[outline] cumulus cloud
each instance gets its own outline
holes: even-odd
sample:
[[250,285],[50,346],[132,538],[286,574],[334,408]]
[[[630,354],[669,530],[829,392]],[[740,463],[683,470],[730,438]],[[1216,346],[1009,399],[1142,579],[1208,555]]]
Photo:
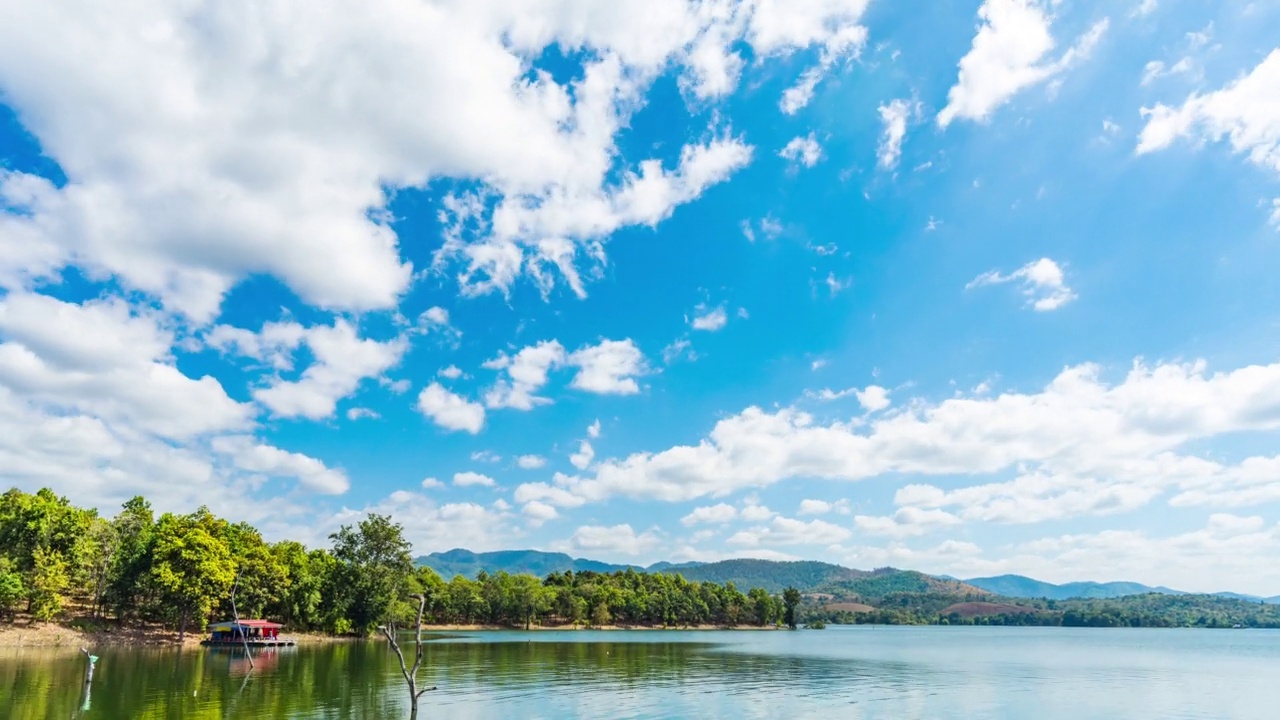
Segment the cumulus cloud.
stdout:
[[626,395],[638,393],[639,387],[635,377],[648,373],[648,366],[642,353],[632,340],[626,339],[621,341],[603,340],[597,345],[584,347],[567,356],[567,364],[579,368],[571,383],[571,387],[591,393]]
[[453,485],[460,487],[469,487],[473,486],[494,487],[497,482],[489,476],[471,471],[458,472],[454,474],[452,480]]
[[849,529],[821,520],[804,521],[775,515],[767,524],[739,531],[725,540],[730,546],[751,547],[766,545],[831,545],[847,539],[853,535]]
[[350,483],[342,471],[328,468],[320,461],[302,454],[290,452],[259,442],[248,436],[226,436],[213,439],[212,443],[213,450],[230,458],[237,469],[270,476],[295,477],[303,488],[324,494],[341,494],[349,489]]
[[518,456],[516,459],[517,466],[522,469],[538,469],[544,467],[546,463],[546,459],[540,455],[532,454]]
[[1139,135],[1136,153],[1140,155],[1167,148],[1180,139],[1211,142],[1227,140],[1234,152],[1246,155],[1251,162],[1280,174],[1280,50],[1273,50],[1253,70],[1219,90],[1204,94],[1194,93],[1176,108],[1162,103],[1141,110],[1146,123]]
[[596,439],[600,437],[601,431],[601,423],[599,419],[596,419],[587,429],[587,436],[591,439]]
[[539,405],[549,404],[551,400],[533,394],[547,383],[549,372],[565,362],[566,357],[564,348],[558,341],[552,340],[523,348],[514,356],[501,355],[483,364],[486,369],[503,370],[506,376],[485,393],[485,405],[490,408],[511,408],[528,411]]
[[761,487],[796,478],[855,481],[888,474],[980,476],[1017,471],[1014,481],[983,482],[949,491],[919,482],[902,488],[894,500],[901,506],[944,511],[970,521],[1019,522],[1111,513],[1138,507],[1173,491],[1170,502],[1179,505],[1232,507],[1280,500],[1274,481],[1280,460],[1258,456],[1233,465],[1194,456],[1183,446],[1226,433],[1280,429],[1280,363],[1209,374],[1204,363],[1146,365],[1138,362],[1118,384],[1104,383],[1097,365],[1068,367],[1037,393],[1004,392],[996,397],[954,397],[935,404],[916,400],[875,420],[817,424],[810,415],[788,407],[769,412],[754,407],[719,421],[707,438],[695,444],[596,462],[588,476],[555,475],[553,483],[519,488],[517,492],[555,505],[574,506],[618,496],[683,501]]
[[[337,401],[354,393],[364,379],[379,377],[397,364],[408,348],[408,341],[401,336],[387,341],[360,338],[355,327],[340,318],[331,326],[315,326],[297,331],[297,342],[306,344],[315,360],[296,381],[289,381],[276,377],[268,380],[267,385],[253,391],[253,398],[271,410],[276,417],[320,419],[334,415]],[[271,338],[280,328],[263,329],[271,335],[251,342],[241,333],[230,330],[231,344],[237,348],[256,349],[277,358],[285,348],[271,346]],[[223,336],[215,336],[220,342]]]
[[957,118],[981,121],[1019,92],[1062,73],[1078,62],[1087,59],[1110,25],[1107,19],[1099,20],[1057,60],[1046,61],[1046,57],[1056,45],[1050,31],[1052,19],[1047,4],[1038,0],[985,0],[978,12],[981,22],[970,50],[960,61],[958,81],[949,91],[947,104],[937,116],[938,125],[944,128]]
[[405,537],[412,543],[414,555],[463,547],[484,552],[510,547],[517,537],[511,526],[511,514],[500,507],[488,507],[475,503],[437,503],[423,493],[399,490],[391,493],[386,497],[359,510],[345,508],[329,517],[312,522],[316,540],[310,544],[321,545],[326,536],[340,525],[353,525],[373,513],[391,516],[404,527]]
[[691,526],[702,523],[722,524],[738,518],[738,510],[734,506],[723,503],[712,506],[698,507],[682,518],[681,522],[686,526]]
[[810,397],[824,401],[834,401],[850,396],[856,397],[862,408],[868,412],[878,412],[888,407],[891,403],[888,397],[890,391],[878,385],[869,385],[865,388],[854,387],[839,391],[834,391],[828,388],[815,392],[806,393]]
[[996,270],[988,271],[968,283],[964,289],[969,290],[986,286],[1016,282],[1021,285],[1023,294],[1027,299],[1027,304],[1037,311],[1051,311],[1059,309],[1077,297],[1074,291],[1066,284],[1063,270],[1056,262],[1048,258],[1041,258],[1026,265],[1007,275],[1002,274]]
[[417,407],[421,413],[434,421],[438,426],[450,430],[460,430],[475,434],[479,433],[485,422],[485,409],[481,404],[467,400],[461,396],[453,393],[446,389],[437,382],[433,382],[422,390],[418,396]]
[[571,464],[576,468],[583,470],[589,467],[595,456],[595,452],[591,444],[584,440],[579,442],[578,451],[572,454],[569,459]]
[[559,518],[559,514],[556,508],[543,502],[536,501],[532,501],[523,505],[521,512],[526,518],[530,526],[534,527],[538,527],[548,521]]
[[635,556],[652,550],[660,543],[660,539],[652,530],[637,534],[628,523],[612,526],[582,526],[570,537],[569,544],[574,550],[589,553],[602,553],[608,555],[616,555]]
[[789,141],[777,155],[793,163],[807,167],[812,167],[817,164],[822,157],[822,149],[812,132],[803,137],[798,136]]
[[[599,243],[618,226],[655,223],[750,161],[750,148],[723,135],[687,145],[673,170],[651,160],[629,166],[617,151],[616,138],[656,77],[673,65],[697,95],[711,97],[732,91],[742,64],[734,46],[745,41],[762,60],[818,44],[826,68],[864,31],[857,25],[865,0],[809,3],[783,10],[771,2],[727,6],[689,2],[622,0],[584,16],[568,1],[518,8],[498,2],[446,2],[424,5],[379,0],[318,15],[301,6],[284,6],[264,15],[254,3],[236,0],[206,6],[143,2],[109,12],[84,1],[6,10],[0,36],[0,87],[43,147],[69,179],[63,188],[21,172],[0,176],[0,198],[23,213],[0,215],[0,274],[6,284],[49,275],[73,261],[163,299],[165,305],[205,321],[215,316],[223,294],[240,279],[254,273],[274,274],[311,305],[354,310],[392,307],[410,283],[413,268],[398,255],[398,239],[385,212],[391,189],[424,186],[431,177],[483,178],[484,207],[474,223],[451,224],[439,261],[459,261],[461,284],[472,291],[503,290],[524,272],[545,286],[553,269],[577,292],[583,291],[574,262],[602,257]],[[590,50],[581,75],[561,84],[527,61],[556,45]],[[165,28],[140,39],[136,28]]]

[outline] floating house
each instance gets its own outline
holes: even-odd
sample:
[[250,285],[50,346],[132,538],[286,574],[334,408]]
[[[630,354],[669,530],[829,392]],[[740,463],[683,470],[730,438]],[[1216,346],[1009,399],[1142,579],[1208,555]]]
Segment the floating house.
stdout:
[[228,621],[210,624],[208,628],[211,636],[201,641],[201,645],[214,646],[241,646],[260,647],[291,646],[296,644],[293,639],[279,636],[279,632],[283,625],[259,619],[250,619],[237,621]]

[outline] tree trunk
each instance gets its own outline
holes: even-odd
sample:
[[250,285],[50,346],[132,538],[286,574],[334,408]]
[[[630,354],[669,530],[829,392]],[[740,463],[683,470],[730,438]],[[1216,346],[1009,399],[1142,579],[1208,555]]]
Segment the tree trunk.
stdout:
[[182,644],[185,638],[185,632],[189,613],[189,609],[185,605],[182,611],[181,611],[179,623],[179,631],[178,640],[179,644]]

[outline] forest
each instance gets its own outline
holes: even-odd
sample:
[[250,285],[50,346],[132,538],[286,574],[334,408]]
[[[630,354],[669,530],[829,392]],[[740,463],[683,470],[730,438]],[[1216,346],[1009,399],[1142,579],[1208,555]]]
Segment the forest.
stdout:
[[447,582],[429,568],[415,566],[401,526],[385,516],[372,514],[354,526],[344,526],[330,536],[331,548],[308,549],[296,541],[266,542],[254,527],[221,519],[203,507],[190,514],[155,513],[144,498],[134,497],[112,519],[76,506],[45,488],[32,495],[13,488],[0,497],[0,620],[14,621],[19,613],[41,622],[76,620],[80,624],[157,623],[183,634],[202,631],[208,621],[232,617],[232,590],[240,617],[261,617],[283,622],[290,630],[366,635],[385,622],[413,622],[417,607],[408,600],[417,593],[427,597],[426,624],[477,624],[525,628],[537,625],[770,626],[792,621],[800,593],[784,593],[786,601],[758,587],[744,593],[731,583],[691,582],[680,576],[633,571],[552,573],[542,579],[528,574],[480,573],[474,580],[458,575]]

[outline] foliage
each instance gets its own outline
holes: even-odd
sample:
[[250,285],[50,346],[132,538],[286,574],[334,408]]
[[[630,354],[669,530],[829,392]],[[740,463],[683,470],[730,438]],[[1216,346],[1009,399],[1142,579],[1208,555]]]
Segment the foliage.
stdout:
[[0,618],[7,618],[12,621],[20,602],[26,597],[26,592],[21,575],[16,569],[12,560],[6,557],[0,556]]
[[1172,595],[1153,593],[1108,599],[1082,598],[1067,600],[1036,600],[930,593],[895,593],[881,598],[873,609],[858,612],[840,608],[842,604],[810,598],[800,608],[799,615],[810,623],[816,620],[842,624],[883,624],[1016,625],[1090,627],[1186,627],[1229,628],[1233,627],[1280,628],[1280,606],[1210,595]]
[[798,590],[793,587],[789,587],[784,590],[782,597],[784,605],[784,622],[790,628],[794,630],[797,626],[796,611],[797,607],[801,600],[801,596]]

